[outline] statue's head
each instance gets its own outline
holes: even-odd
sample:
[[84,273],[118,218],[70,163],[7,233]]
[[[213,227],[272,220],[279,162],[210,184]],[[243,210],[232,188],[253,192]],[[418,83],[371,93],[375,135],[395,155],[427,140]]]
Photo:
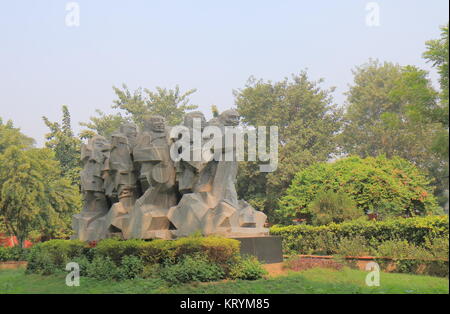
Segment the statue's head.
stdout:
[[91,146],[94,151],[99,151],[101,152],[110,150],[110,145],[108,141],[107,141],[105,137],[98,135],[94,135],[96,136],[92,137],[90,141],[89,141]]
[[161,133],[165,131],[165,121],[164,117],[157,115],[152,115],[150,116],[146,116],[144,119],[144,129],[148,131],[156,132]]
[[239,125],[239,121],[240,117],[239,113],[235,110],[234,109],[230,109],[223,112],[219,115],[219,118],[221,122],[224,126],[235,126]]
[[124,134],[127,138],[129,143],[132,145],[134,144],[137,136],[137,128],[135,124],[131,123],[126,123],[120,126],[120,133]]
[[201,130],[203,130],[206,125],[206,121],[205,117],[203,113],[199,111],[194,111],[185,114],[184,119],[183,125],[191,129],[194,127],[194,119],[199,119],[201,123]]
[[117,147],[119,148],[124,146],[128,146],[128,138],[122,133],[115,133],[111,135],[111,146],[113,147]]

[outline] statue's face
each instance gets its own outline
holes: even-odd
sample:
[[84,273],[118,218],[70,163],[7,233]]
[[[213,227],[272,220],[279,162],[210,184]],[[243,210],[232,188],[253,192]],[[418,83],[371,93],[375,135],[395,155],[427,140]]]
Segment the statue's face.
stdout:
[[163,117],[157,116],[147,118],[144,122],[144,125],[145,129],[151,131],[160,133],[165,131],[165,120]]
[[222,117],[221,118],[221,119],[225,126],[235,126],[239,125],[239,121],[240,117],[238,113],[234,110],[231,110],[224,112]]
[[194,126],[194,119],[196,119],[200,120],[201,126],[201,130],[203,130],[206,125],[206,120],[203,114],[201,113],[189,113],[191,114],[187,114],[184,121],[184,125],[189,128],[192,129]]
[[111,138],[111,145],[114,147],[120,148],[126,146],[127,146],[127,138],[126,138],[122,136],[117,136],[113,135]]
[[128,138],[133,139],[137,137],[137,129],[135,125],[131,124],[125,124],[122,129],[122,133]]
[[98,138],[94,140],[93,145],[94,150],[101,151],[106,151],[110,149],[110,145],[106,139],[102,138]]

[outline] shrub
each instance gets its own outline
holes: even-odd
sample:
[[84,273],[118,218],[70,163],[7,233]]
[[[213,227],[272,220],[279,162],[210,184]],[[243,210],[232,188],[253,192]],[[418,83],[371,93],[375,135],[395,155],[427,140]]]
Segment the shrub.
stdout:
[[[381,243],[378,249],[379,262],[383,268],[388,270],[393,269],[394,272],[406,273],[425,274],[437,276],[448,276],[448,256],[442,256],[442,247],[445,247],[444,241],[447,241],[447,251],[448,249],[448,239],[435,239],[436,247],[434,252],[432,248],[413,245],[405,241],[394,240]],[[389,257],[389,259],[384,259],[384,257]]]
[[339,223],[349,220],[353,220],[364,216],[364,212],[356,207],[356,203],[348,196],[343,192],[338,193],[331,191],[325,191],[319,193],[314,201],[308,205],[308,210],[311,214],[312,218],[312,223],[315,225],[325,225],[332,222]]
[[[53,240],[35,245],[29,252],[27,272],[31,273],[50,274],[60,271],[65,271],[65,265],[69,262],[78,262],[81,274],[99,279],[130,279],[143,276],[154,276],[159,269],[157,265],[163,265],[170,278],[170,267],[177,265],[174,269],[182,269],[193,261],[187,257],[192,257],[202,265],[206,263],[213,266],[205,268],[205,272],[198,275],[194,272],[188,275],[200,281],[208,279],[208,269],[218,270],[217,274],[224,276],[228,275],[230,268],[239,258],[239,241],[220,237],[205,237],[193,236],[176,240],[152,240],[154,241],[106,239],[98,242],[95,248],[89,248],[84,242],[73,240]],[[209,276],[215,279],[217,276]]]
[[22,248],[20,246],[8,247],[1,247],[0,245],[0,262],[9,261],[21,261],[26,260],[27,252],[28,254],[28,249]]
[[336,250],[336,254],[341,256],[348,257],[366,256],[370,255],[372,250],[369,247],[367,241],[363,236],[357,236],[352,238],[342,238],[339,243]]
[[210,262],[206,257],[196,254],[198,255],[188,255],[176,264],[164,266],[160,272],[160,277],[171,284],[185,283],[194,281],[201,282],[215,281],[224,278],[224,273],[220,266]]
[[307,258],[296,256],[294,256],[285,261],[283,267],[292,270],[297,271],[301,271],[313,268],[324,268],[338,270],[342,269],[344,265],[333,259],[321,259]]
[[31,249],[28,255],[28,260],[26,272],[29,273],[35,273],[44,275],[48,275],[58,272],[58,267],[54,263],[51,255],[47,252],[43,250],[36,246]]
[[116,265],[119,265],[123,256],[134,256],[142,258],[144,264],[174,264],[181,260],[187,255],[203,254],[210,261],[225,267],[231,261],[235,260],[239,254],[239,241],[232,239],[217,237],[204,237],[192,236],[169,241],[165,240],[155,240],[151,241],[137,240],[126,240],[108,239],[100,241],[97,245],[94,250],[96,256],[108,257],[115,262]]
[[128,279],[132,279],[136,278],[141,277],[142,273],[143,273],[144,265],[141,259],[140,258],[135,256],[130,255],[128,256],[123,256],[122,259],[120,267],[118,269],[119,274],[119,279],[123,280]]
[[119,278],[119,271],[115,263],[108,257],[95,256],[92,262],[87,265],[86,276],[100,280],[108,280],[115,279]]
[[352,238],[358,236],[365,238],[370,247],[376,247],[378,243],[390,240],[405,240],[409,243],[419,246],[424,245],[427,239],[432,238],[448,238],[449,234],[449,221],[448,216],[429,216],[425,217],[399,218],[383,221],[365,221],[359,220],[346,222],[339,224],[332,223],[326,226],[312,226],[308,225],[286,226],[275,226],[270,229],[271,234],[283,237],[283,247],[285,254],[295,253],[300,254],[308,254],[317,253],[318,250],[317,243],[323,243],[322,247],[328,250],[327,254],[336,254],[336,244],[340,242],[342,238]]
[[268,273],[262,266],[260,262],[254,257],[247,257],[241,259],[231,267],[230,272],[230,278],[236,279],[249,280],[256,280],[261,278]]
[[398,216],[411,216],[438,213],[442,213],[430,188],[428,179],[418,168],[411,163],[398,157],[388,159],[382,155],[376,158],[370,157],[363,159],[356,157],[343,158],[333,163],[317,163],[297,173],[287,191],[285,196],[281,198],[277,212],[280,217],[287,223],[301,215],[310,215],[309,205],[316,197],[319,191],[326,190],[345,193],[352,198],[360,209],[367,213],[372,212],[376,213],[380,207],[386,215],[386,209],[390,210],[391,214]]
[[34,272],[43,274],[47,274],[65,270],[66,264],[71,261],[86,254],[88,249],[86,244],[84,242],[76,240],[50,240],[50,241],[39,243],[33,246],[29,251],[27,259],[28,263],[27,268],[28,272]]
[[124,241],[125,240],[113,239],[106,239],[99,241],[94,249],[94,255],[97,257],[102,257],[111,259],[116,265],[120,265],[123,256],[140,256],[141,251],[144,245],[145,246],[147,242],[140,240],[133,239]]

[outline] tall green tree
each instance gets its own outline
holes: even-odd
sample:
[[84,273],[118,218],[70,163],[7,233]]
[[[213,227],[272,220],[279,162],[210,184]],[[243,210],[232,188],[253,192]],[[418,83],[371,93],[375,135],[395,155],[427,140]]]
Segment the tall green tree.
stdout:
[[142,125],[143,117],[150,114],[153,115],[160,115],[164,117],[169,125],[176,125],[181,123],[184,115],[187,111],[195,109],[199,107],[190,103],[189,97],[196,92],[196,89],[192,89],[182,93],[178,85],[173,89],[168,89],[159,87],[155,87],[155,91],[145,88],[146,89],[139,88],[132,93],[124,83],[121,88],[113,87],[115,93],[118,99],[114,101],[113,108],[117,108],[125,111],[128,116],[138,125]]
[[44,122],[51,131],[45,135],[47,141],[44,145],[54,151],[56,159],[59,161],[62,171],[62,175],[66,177],[71,181],[73,185],[79,185],[79,174],[81,169],[79,161],[80,157],[80,150],[81,140],[74,135],[71,124],[71,119],[69,110],[67,106],[63,104],[62,109],[62,123],[55,122],[51,122],[47,117],[43,117]]
[[130,91],[127,85],[123,84],[122,88],[112,87],[117,97],[111,108],[120,110],[116,113],[108,114],[96,109],[97,116],[91,116],[89,122],[81,122],[80,125],[86,127],[79,136],[84,139],[89,138],[96,134],[102,135],[108,138],[125,122],[133,122],[142,128],[143,122],[143,118],[148,115],[160,115],[164,117],[168,125],[176,125],[181,123],[186,112],[199,107],[190,103],[189,96],[196,92],[196,89],[192,89],[185,92],[181,91],[178,85],[173,89],[169,89],[157,87],[155,91],[139,88],[134,91]]
[[86,127],[87,129],[82,130],[80,134],[80,139],[87,139],[91,138],[95,135],[98,134],[106,138],[110,138],[113,133],[119,129],[122,124],[129,121],[129,119],[123,117],[120,113],[112,114],[107,114],[97,109],[96,112],[98,116],[94,116],[90,117],[89,122],[80,122],[80,125]]
[[21,133],[19,128],[15,128],[12,121],[10,120],[3,124],[3,121],[0,117],[0,153],[4,152],[7,148],[14,145],[23,148],[30,148],[34,145],[35,141],[31,138]]
[[439,79],[441,90],[440,96],[441,100],[441,105],[436,112],[435,118],[443,123],[448,129],[449,123],[449,25],[441,27],[441,38],[427,41],[426,44],[427,49],[423,56],[427,61],[431,62],[434,67],[436,67],[441,79]]
[[444,185],[442,179],[448,171],[448,160],[443,159],[434,149],[438,135],[446,131],[444,125],[435,119],[435,113],[439,108],[439,93],[433,89],[427,72],[412,66],[403,66],[387,62],[381,63],[375,60],[371,60],[354,71],[354,84],[350,86],[347,97],[345,120],[345,125],[339,139],[344,153],[358,155],[362,157],[385,155],[389,158],[399,156],[412,162],[434,177],[438,195],[443,191]]
[[0,215],[9,234],[16,236],[22,247],[30,232],[38,230],[43,237],[53,237],[59,232],[68,232],[70,223],[70,216],[80,208],[81,201],[76,187],[72,186],[70,181],[62,176],[59,163],[50,149],[33,149],[23,150],[16,146],[9,146],[0,156]]
[[[333,89],[323,89],[320,85],[324,80],[314,81],[310,80],[306,72],[302,71],[301,73],[277,82],[258,80],[250,78],[245,87],[234,92],[236,105],[241,116],[243,124],[248,127],[265,126],[279,126],[279,158],[278,169],[271,173],[263,173],[259,171],[258,162],[246,162],[241,164],[238,179],[238,192],[240,197],[250,200],[253,205],[271,215],[278,204],[277,200],[290,183],[295,173],[301,169],[319,161],[327,161],[337,149],[335,138],[341,126],[341,112],[332,101],[332,95]],[[277,217],[271,217],[272,222]]]

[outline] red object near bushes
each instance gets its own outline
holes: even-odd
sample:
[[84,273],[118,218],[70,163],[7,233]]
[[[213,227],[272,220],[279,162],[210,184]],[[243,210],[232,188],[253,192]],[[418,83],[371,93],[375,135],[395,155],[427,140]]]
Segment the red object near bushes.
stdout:
[[[16,237],[14,236],[7,236],[4,234],[0,234],[0,246],[3,247],[13,247],[17,245],[19,245],[19,243]],[[26,247],[24,248],[28,248],[32,246],[32,242],[25,240],[24,246]]]

